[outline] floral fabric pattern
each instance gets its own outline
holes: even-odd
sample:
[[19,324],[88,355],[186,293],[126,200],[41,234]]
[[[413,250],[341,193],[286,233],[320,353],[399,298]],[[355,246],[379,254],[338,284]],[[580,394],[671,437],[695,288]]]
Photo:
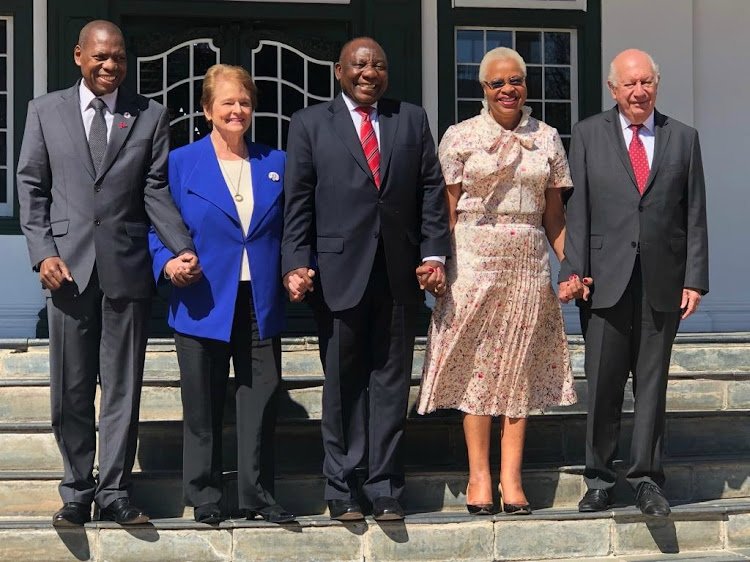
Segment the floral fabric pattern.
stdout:
[[572,184],[564,148],[556,130],[530,116],[531,109],[524,106],[522,120],[513,132],[502,128],[484,108],[479,115],[448,128],[440,144],[439,154],[446,185],[462,183],[462,193],[457,206],[458,220],[452,235],[453,256],[446,265],[448,292],[436,301],[430,326],[417,411],[423,414],[439,409],[456,409],[475,415],[527,417],[531,410],[542,410],[554,405],[569,405],[577,402],[560,304],[551,283],[547,240],[542,224],[546,188],[569,188]]

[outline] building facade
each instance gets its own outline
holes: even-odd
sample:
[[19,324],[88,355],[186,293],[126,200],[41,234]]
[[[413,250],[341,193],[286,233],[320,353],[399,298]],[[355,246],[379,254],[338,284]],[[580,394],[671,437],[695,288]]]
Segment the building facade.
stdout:
[[[242,65],[254,75],[260,95],[251,132],[254,140],[284,149],[290,116],[298,109],[330,99],[339,91],[332,70],[341,45],[352,36],[371,35],[383,45],[389,58],[389,95],[425,106],[436,141],[450,124],[477,114],[482,93],[477,81],[478,64],[486,50],[499,46],[515,47],[527,61],[529,101],[533,114],[559,129],[566,147],[573,123],[614,104],[604,84],[610,59],[624,48],[635,47],[649,51],[661,66],[662,75],[657,106],[663,112],[700,130],[707,184],[711,277],[711,291],[695,315],[682,324],[682,331],[750,331],[750,296],[744,282],[750,278],[750,252],[745,245],[750,196],[744,162],[750,153],[743,96],[749,82],[743,53],[750,50],[750,2],[739,0],[379,0],[0,0],[0,257],[0,339],[45,336],[44,304],[37,277],[30,269],[24,239],[20,233],[14,175],[29,99],[71,85],[80,75],[72,56],[79,29],[89,20],[99,18],[114,20],[124,31],[129,57],[127,86],[170,107],[173,148],[196,140],[207,132],[199,102],[203,73],[215,61]],[[313,329],[304,306],[289,307],[290,333],[304,333]],[[580,332],[575,307],[563,307],[569,333]],[[163,306],[155,307],[154,334],[163,333]]]

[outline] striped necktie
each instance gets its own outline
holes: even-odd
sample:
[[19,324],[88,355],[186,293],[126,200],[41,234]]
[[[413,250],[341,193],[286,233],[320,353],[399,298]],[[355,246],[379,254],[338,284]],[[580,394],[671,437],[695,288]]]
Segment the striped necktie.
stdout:
[[356,111],[361,115],[362,119],[360,130],[360,139],[364,154],[367,160],[368,165],[372,173],[376,187],[380,190],[380,158],[378,142],[370,116],[371,108],[356,107]]

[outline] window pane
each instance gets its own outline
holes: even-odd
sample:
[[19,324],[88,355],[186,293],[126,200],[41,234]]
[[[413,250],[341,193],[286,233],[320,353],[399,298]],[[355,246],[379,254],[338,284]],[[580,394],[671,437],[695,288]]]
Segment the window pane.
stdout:
[[0,57],[0,91],[7,91],[7,71],[6,67],[7,63],[7,57]]
[[541,32],[522,32],[520,31],[516,33],[516,49],[523,58],[526,63],[541,63]]
[[287,85],[282,85],[282,114],[289,117],[296,111],[304,107],[304,94],[303,94]]
[[217,53],[213,51],[207,43],[198,43],[194,45],[194,75],[199,76],[203,76],[209,67],[216,63],[216,57]]
[[487,31],[487,42],[486,49],[487,51],[499,47],[505,47],[512,48],[512,31]]
[[6,29],[7,25],[7,20],[0,20],[0,53],[7,53],[7,47],[6,43],[7,37],[7,33]]
[[[307,61],[308,77],[308,93],[314,95],[322,97],[333,97],[331,75],[332,69],[327,65],[323,65]],[[307,103],[312,105],[312,100]]]
[[8,192],[7,187],[7,169],[0,168],[0,203],[8,203],[7,192]]
[[557,129],[560,134],[570,134],[571,130],[571,103],[546,103],[546,123]]
[[173,120],[179,117],[190,113],[189,94],[189,84],[185,83],[169,91],[167,95],[167,104],[169,111],[170,119]]
[[561,137],[562,142],[565,149],[566,153],[569,153],[570,145],[570,137]]
[[459,30],[457,33],[457,62],[461,63],[472,62],[477,63],[481,62],[482,57],[484,53],[483,34],[483,30]]
[[[283,119],[281,124],[282,132],[282,143],[280,147],[282,150],[285,150],[287,145],[288,137],[289,126],[289,122]],[[277,145],[271,145],[272,147],[277,148]]]
[[304,60],[297,54],[283,48],[282,53],[282,78],[303,88],[304,85]]
[[201,100],[203,88],[203,80],[199,79],[192,83],[193,92],[193,102],[194,100],[192,111],[195,112],[202,112]]
[[163,60],[162,58],[150,61],[140,61],[140,83],[139,85],[141,94],[150,94],[158,92],[163,89]]
[[457,121],[459,122],[473,117],[479,114],[482,107],[481,102],[477,101],[458,101],[458,116]]
[[570,68],[548,67],[545,70],[545,99],[570,99],[571,92],[570,87]]
[[527,97],[531,99],[542,99],[542,67],[527,67],[527,76],[526,80],[527,90]]
[[0,128],[7,128],[7,94],[0,94]]
[[194,140],[197,140],[209,134],[211,134],[206,121],[203,116],[196,116],[194,119]]
[[278,144],[277,119],[270,117],[255,117],[255,141],[275,148]]
[[257,111],[261,112],[278,113],[277,94],[277,83],[262,79],[255,82],[258,88],[258,106]]
[[564,32],[547,32],[544,37],[545,49],[545,53],[544,60],[545,64],[570,64],[570,33]]
[[[6,165],[7,163],[6,158],[7,160],[7,155],[6,132],[0,132],[0,165]],[[2,186],[0,184],[0,190],[2,190]]]
[[532,113],[531,115],[535,118],[539,120],[543,120],[542,107],[542,102],[528,102],[525,104],[532,108]]
[[171,85],[190,76],[189,53],[189,47],[187,45],[171,53],[167,57],[167,86]]
[[254,61],[255,65],[253,73],[254,76],[260,76],[277,77],[277,48],[273,46],[264,45],[261,51],[255,55]]
[[190,142],[189,129],[189,120],[184,120],[175,124],[170,127],[170,149],[174,149],[187,144]]
[[483,95],[482,89],[478,81],[478,73],[479,67],[475,65],[457,65],[457,93],[459,98],[481,98]]

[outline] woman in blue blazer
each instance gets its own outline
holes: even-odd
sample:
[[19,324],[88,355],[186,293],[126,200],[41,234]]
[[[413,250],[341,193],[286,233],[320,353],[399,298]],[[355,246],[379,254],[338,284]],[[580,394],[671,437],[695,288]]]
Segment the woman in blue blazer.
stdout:
[[222,422],[230,359],[234,364],[238,462],[239,505],[250,519],[258,515],[271,522],[284,523],[295,519],[273,499],[274,477],[273,442],[280,375],[280,333],[285,323],[285,301],[280,272],[280,243],[282,228],[284,152],[247,141],[244,136],[250,126],[257,90],[249,74],[241,67],[220,64],[209,68],[204,79],[201,105],[212,130],[209,136],[169,153],[169,187],[195,245],[203,275],[188,267],[189,259],[171,254],[152,229],[150,243],[156,279],[170,278],[174,286],[170,297],[169,324],[173,327],[180,370],[184,425],[183,481],[186,505],[194,506],[194,515],[197,522],[216,523],[222,519],[219,503],[222,497]]

